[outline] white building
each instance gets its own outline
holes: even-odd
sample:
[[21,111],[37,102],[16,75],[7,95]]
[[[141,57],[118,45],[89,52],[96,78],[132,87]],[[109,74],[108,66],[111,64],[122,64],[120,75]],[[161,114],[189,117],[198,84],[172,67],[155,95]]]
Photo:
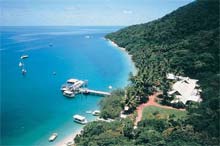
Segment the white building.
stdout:
[[175,97],[175,99],[171,101],[171,103],[175,103],[180,101],[184,104],[186,104],[187,101],[190,101],[201,102],[202,100],[200,96],[201,89],[199,89],[199,85],[197,84],[198,80],[192,79],[191,79],[188,77],[176,76],[172,74],[167,74],[167,79],[173,80],[177,81],[172,85],[172,90],[168,92],[168,95],[174,95]]

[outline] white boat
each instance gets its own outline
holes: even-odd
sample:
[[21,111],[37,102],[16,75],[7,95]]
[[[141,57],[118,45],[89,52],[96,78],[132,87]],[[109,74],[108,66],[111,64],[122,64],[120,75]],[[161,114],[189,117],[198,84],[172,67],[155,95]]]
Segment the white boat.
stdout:
[[48,140],[51,142],[55,140],[57,138],[58,134],[59,133],[53,133],[49,138]]
[[19,67],[22,67],[23,66],[22,62],[19,62]]
[[92,115],[97,116],[101,115],[100,114],[100,111],[98,110],[96,110],[92,112]]
[[80,115],[74,115],[73,118],[75,122],[82,124],[87,124],[88,122],[86,118]]
[[112,89],[112,86],[111,85],[107,88]]
[[24,59],[25,59],[29,57],[28,55],[23,55],[19,58]]
[[68,90],[64,90],[63,95],[69,97],[74,97],[75,96],[74,92]]
[[67,142],[66,145],[67,146],[74,146],[74,141],[69,141],[71,142]]

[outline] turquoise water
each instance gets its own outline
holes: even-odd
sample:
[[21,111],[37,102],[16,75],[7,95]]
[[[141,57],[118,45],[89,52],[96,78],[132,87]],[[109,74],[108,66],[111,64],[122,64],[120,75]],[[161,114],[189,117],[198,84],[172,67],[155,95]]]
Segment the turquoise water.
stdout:
[[[109,42],[104,39],[104,35],[110,32],[116,31],[120,27],[1,27],[1,37],[0,56],[1,76],[0,80],[1,86],[1,145],[53,145],[64,137],[82,127],[72,121],[72,115],[79,114],[86,116],[90,121],[94,119],[93,115],[86,114],[85,111],[98,109],[98,103],[104,97],[77,95],[75,98],[69,99],[63,96],[60,91],[60,87],[68,78],[76,78],[89,81],[87,87],[98,90],[109,91],[108,87],[110,84],[114,88],[124,87],[128,82],[128,74],[134,70],[134,66],[126,53],[112,46]],[[21,70],[18,65],[20,60],[20,56],[25,54],[29,55],[29,58],[24,61],[27,74],[22,77]],[[52,132],[57,132],[59,135],[54,143],[49,143],[48,138]],[[56,75],[52,74],[56,71]]]

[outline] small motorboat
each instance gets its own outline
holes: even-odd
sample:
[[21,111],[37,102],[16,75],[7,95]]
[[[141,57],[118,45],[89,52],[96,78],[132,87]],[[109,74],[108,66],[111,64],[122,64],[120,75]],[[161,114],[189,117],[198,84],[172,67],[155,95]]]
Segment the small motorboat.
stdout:
[[66,145],[67,146],[74,146],[74,141],[69,141],[71,142],[67,142]]
[[28,55],[23,55],[19,58],[24,59],[25,59],[29,57]]
[[27,71],[24,69],[22,69],[22,74],[25,75]]
[[54,133],[49,137],[48,141],[49,139],[49,142],[51,142],[55,140],[57,138],[58,134],[59,133]]
[[111,85],[107,88],[112,89],[112,86]]
[[98,110],[96,110],[92,112],[92,115],[95,116],[99,116],[100,115],[100,111]]

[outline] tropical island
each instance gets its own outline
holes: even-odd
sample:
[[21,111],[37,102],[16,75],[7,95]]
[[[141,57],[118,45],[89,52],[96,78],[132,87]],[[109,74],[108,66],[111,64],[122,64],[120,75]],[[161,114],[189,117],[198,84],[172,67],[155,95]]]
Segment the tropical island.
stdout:
[[219,145],[219,114],[220,109],[219,78],[219,38],[219,0],[197,0],[157,20],[143,24],[135,25],[124,28],[116,32],[106,35],[106,38],[117,44],[118,46],[126,49],[132,57],[138,70],[136,75],[130,75],[130,84],[124,89],[119,89],[112,92],[111,96],[103,98],[100,104],[101,110],[100,117],[106,119],[114,119],[112,122],[98,121],[91,122],[84,127],[80,134],[77,135],[74,140],[76,146],[121,145],[131,146],[134,145],[149,145],[158,146],[167,145],[171,146],[182,145],[188,146]]

